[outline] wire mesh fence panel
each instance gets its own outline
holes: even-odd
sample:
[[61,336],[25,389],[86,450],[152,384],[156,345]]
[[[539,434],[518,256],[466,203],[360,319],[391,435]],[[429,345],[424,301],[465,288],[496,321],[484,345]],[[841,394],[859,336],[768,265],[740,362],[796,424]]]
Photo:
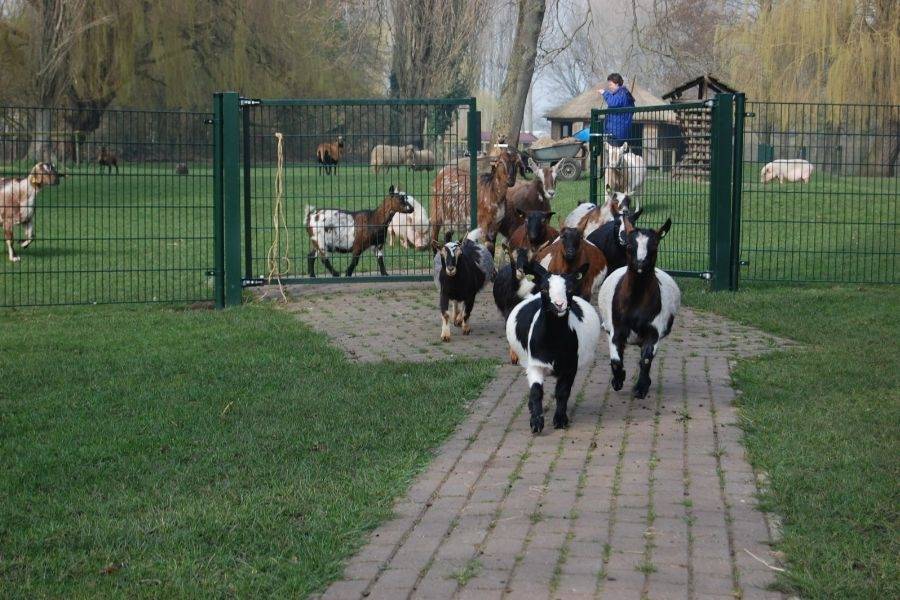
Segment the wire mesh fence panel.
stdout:
[[900,106],[888,106],[751,102],[747,106],[753,117],[746,120],[744,143],[744,165],[741,237],[742,280],[803,282],[900,283],[898,204],[900,200],[900,177],[898,161],[900,150]]
[[[660,227],[670,216],[674,224],[659,249],[658,266],[668,271],[700,275],[709,272],[710,242],[710,177],[711,107],[704,103],[687,103],[682,105],[594,110],[592,116],[592,134],[600,134],[592,145],[597,162],[594,174],[598,202],[604,202],[606,186],[628,193],[633,199],[632,210],[642,209],[637,225],[645,227]],[[632,122],[623,119],[630,114]]]
[[[257,104],[244,106],[243,162],[245,278],[266,280],[276,273],[285,281],[312,282],[351,272],[354,279],[369,277],[431,277],[432,262],[431,239],[435,232],[455,231],[459,237],[471,229],[469,179],[470,151],[479,141],[468,139],[469,118],[474,108],[474,100],[419,100],[397,101],[363,100],[264,100]],[[281,134],[283,196],[276,194],[275,181],[279,171],[279,144],[276,134]],[[272,217],[283,210],[284,228],[276,228]],[[277,235],[280,261],[275,262],[272,250]]]
[[5,240],[0,268],[0,306],[16,306],[103,303],[198,301],[211,299],[212,240],[211,135],[207,113],[123,110],[88,110],[0,107],[0,210]]

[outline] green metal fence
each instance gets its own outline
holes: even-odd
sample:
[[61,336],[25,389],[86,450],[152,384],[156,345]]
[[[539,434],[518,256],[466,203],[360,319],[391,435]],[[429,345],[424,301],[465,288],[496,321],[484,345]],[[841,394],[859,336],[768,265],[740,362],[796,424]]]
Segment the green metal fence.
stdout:
[[[612,188],[623,188],[622,175],[614,173],[607,177],[607,170],[615,169],[626,176],[625,189],[643,210],[640,225],[658,227],[670,216],[674,222],[671,231],[660,248],[659,266],[676,275],[696,276],[711,280],[713,289],[733,289],[736,285],[734,236],[738,233],[731,216],[739,213],[739,195],[734,194],[736,157],[733,136],[738,120],[743,114],[740,105],[744,97],[721,94],[711,101],[634,108],[596,109],[592,111],[591,132],[590,199],[596,203],[604,202],[606,184],[612,179]],[[604,120],[619,115],[633,115],[628,139],[610,139],[604,131]],[[611,147],[627,142],[629,159],[611,159]],[[642,167],[646,169],[646,177],[637,185]]]
[[750,102],[743,138],[743,173],[740,247],[741,279],[763,281],[863,283],[900,283],[900,223],[897,210],[900,203],[900,164],[900,106]]
[[[11,261],[4,242],[0,259],[0,306],[12,306],[212,300],[213,294],[211,272],[213,268],[211,171],[212,133],[208,113],[171,111],[60,109],[25,107],[0,107],[0,217],[5,235],[10,237],[16,262]],[[29,176],[35,184],[53,183],[53,176],[42,176],[41,162],[61,175],[57,185],[42,185],[33,197],[33,214],[29,208]],[[28,243],[29,231],[33,231],[34,242]]]
[[[224,210],[216,230],[223,236],[224,248],[217,271],[223,273],[221,304],[239,302],[239,287],[263,283],[275,272],[284,283],[334,283],[318,256],[314,261],[314,278],[309,271],[309,258],[313,251],[306,215],[325,208],[353,212],[374,209],[384,201],[391,186],[406,193],[416,206],[416,211],[391,225],[383,250],[388,277],[381,276],[374,251],[364,251],[352,276],[353,281],[413,280],[431,278],[430,212],[439,190],[435,185],[437,178],[449,173],[466,187],[464,212],[446,218],[442,231],[466,232],[472,228],[477,187],[468,183],[469,173],[475,171],[481,128],[474,99],[398,100],[251,100],[238,98],[236,94],[216,95],[217,147],[217,171],[221,176],[221,189],[216,188]],[[336,239],[347,238],[377,226],[342,223],[328,225],[327,235]],[[351,254],[328,251],[330,264],[343,275],[352,259]],[[321,144],[340,145],[338,160],[318,161]],[[281,135],[283,197],[276,195],[279,143],[276,134]],[[270,262],[277,231],[281,261]],[[275,228],[273,215],[283,216],[283,227]],[[228,227],[241,227],[240,233]]]

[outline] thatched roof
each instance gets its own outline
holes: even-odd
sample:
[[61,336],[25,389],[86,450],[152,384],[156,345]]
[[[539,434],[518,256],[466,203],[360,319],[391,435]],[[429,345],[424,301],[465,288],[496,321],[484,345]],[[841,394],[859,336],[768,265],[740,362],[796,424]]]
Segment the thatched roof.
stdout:
[[[553,109],[543,116],[549,120],[564,120],[589,121],[591,112],[593,108],[602,109],[607,107],[602,95],[597,91],[598,85],[593,87],[565,103]],[[666,104],[662,99],[654,95],[650,91],[636,84],[630,89],[635,99],[635,107],[650,106],[658,106]],[[675,115],[671,111],[637,112],[634,116],[635,122],[658,122],[675,123]]]

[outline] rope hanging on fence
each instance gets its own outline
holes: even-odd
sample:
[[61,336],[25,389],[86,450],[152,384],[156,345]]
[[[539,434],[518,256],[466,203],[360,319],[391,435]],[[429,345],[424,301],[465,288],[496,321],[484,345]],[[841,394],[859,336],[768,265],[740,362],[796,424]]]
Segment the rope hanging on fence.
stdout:
[[[274,199],[272,211],[273,233],[273,238],[267,254],[268,281],[271,285],[273,278],[277,281],[283,300],[287,301],[281,278],[282,274],[290,273],[291,263],[289,255],[289,233],[287,227],[284,206],[284,173],[283,134],[277,131],[275,135],[277,142],[277,164],[274,185]],[[282,243],[282,231],[285,237]]]

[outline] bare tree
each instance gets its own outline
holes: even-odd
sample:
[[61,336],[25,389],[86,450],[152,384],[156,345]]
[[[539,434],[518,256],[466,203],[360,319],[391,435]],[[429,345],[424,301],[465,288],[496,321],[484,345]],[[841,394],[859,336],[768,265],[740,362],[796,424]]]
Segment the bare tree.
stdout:
[[499,102],[499,109],[492,126],[492,143],[496,143],[500,136],[504,136],[514,145],[519,137],[526,103],[534,73],[537,50],[546,11],[546,0],[518,0],[518,8],[516,28],[508,66]]

